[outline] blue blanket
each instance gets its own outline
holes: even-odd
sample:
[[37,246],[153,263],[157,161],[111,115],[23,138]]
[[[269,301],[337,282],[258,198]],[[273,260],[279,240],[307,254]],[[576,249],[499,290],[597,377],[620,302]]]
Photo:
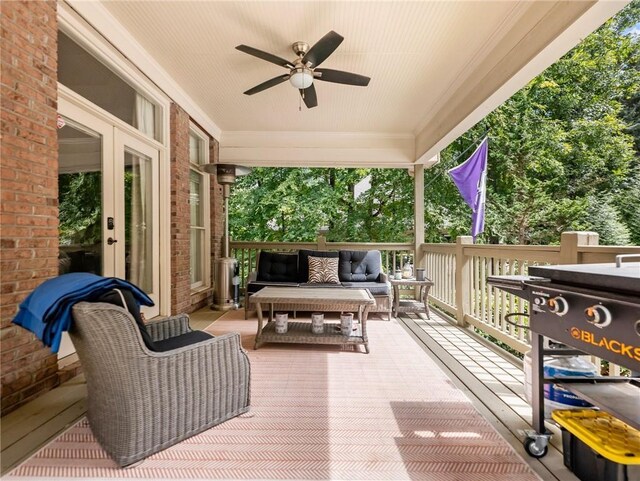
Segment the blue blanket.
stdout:
[[114,288],[130,289],[139,305],[154,306],[153,301],[141,289],[127,281],[116,278],[107,278],[88,273],[69,273],[46,281],[40,285],[21,303],[19,311],[12,322],[23,327],[34,333],[44,344],[51,347],[52,352],[58,352],[63,331],[68,331],[72,321],[71,309],[74,304],[81,301],[94,301],[103,294]]

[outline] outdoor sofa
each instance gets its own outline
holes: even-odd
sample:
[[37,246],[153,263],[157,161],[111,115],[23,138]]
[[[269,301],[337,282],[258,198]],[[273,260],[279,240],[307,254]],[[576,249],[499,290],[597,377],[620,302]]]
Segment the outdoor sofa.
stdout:
[[[392,299],[392,290],[386,274],[382,270],[381,252],[377,250],[360,251],[356,250],[324,251],[300,250],[295,253],[280,253],[265,251],[259,251],[256,271],[252,272],[247,279],[245,297],[245,319],[249,318],[249,313],[256,310],[255,304],[251,300],[251,295],[268,286],[294,287],[303,288],[328,287],[343,289],[368,289],[377,302],[368,313],[386,313],[389,320],[391,319]],[[333,278],[331,282],[315,282],[313,268],[318,259],[333,259],[332,266],[337,266],[337,278]],[[285,304],[275,304],[273,309],[284,311],[305,310],[299,306],[292,306]]]

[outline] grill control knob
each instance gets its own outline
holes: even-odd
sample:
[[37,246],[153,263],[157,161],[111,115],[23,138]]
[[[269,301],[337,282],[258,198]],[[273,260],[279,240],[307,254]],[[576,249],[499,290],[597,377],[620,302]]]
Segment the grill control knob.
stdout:
[[561,297],[555,297],[548,301],[549,310],[553,313],[557,314],[559,316],[563,316],[568,312],[569,308],[568,303],[565,298]]
[[538,305],[539,306],[543,306],[547,304],[547,302],[546,298],[542,297],[535,297],[533,300],[534,304]]
[[585,308],[585,316],[587,321],[593,324],[597,327],[602,328],[608,326],[612,322],[612,318],[611,313],[608,308],[600,304]]

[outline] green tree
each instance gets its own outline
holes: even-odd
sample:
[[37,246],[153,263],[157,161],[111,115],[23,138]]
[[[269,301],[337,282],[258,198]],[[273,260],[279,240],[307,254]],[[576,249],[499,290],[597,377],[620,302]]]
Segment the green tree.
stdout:
[[[357,242],[388,242],[412,239],[413,187],[407,172],[403,170],[385,169],[293,169],[259,168],[252,171],[249,175],[239,178],[230,196],[230,227],[231,237],[236,240],[291,241],[314,241],[320,228],[329,227],[328,239]],[[355,186],[365,178],[369,180],[370,188],[359,195],[355,196]]]
[[102,180],[100,172],[89,172],[85,173],[59,174],[59,190],[58,194],[59,204],[59,231],[61,244],[68,244],[79,243],[94,244],[101,241],[101,184]]
[[[487,191],[487,216],[482,240],[486,242],[531,243],[539,244],[558,243],[561,231],[580,228],[599,231],[603,242],[640,242],[637,209],[639,188],[638,173],[638,145],[628,131],[633,115],[637,115],[640,77],[638,66],[640,47],[637,37],[624,33],[630,24],[636,25],[640,20],[637,0],[621,13],[625,20],[612,19],[517,93],[444,151],[441,171],[452,166],[452,160],[475,139],[488,130],[491,139]],[[451,204],[451,187],[447,176],[435,180],[428,198],[430,213],[443,203],[453,207],[446,210],[454,216],[443,219],[452,236],[460,234],[460,208],[467,213],[464,233],[468,233],[469,209],[459,200]]]

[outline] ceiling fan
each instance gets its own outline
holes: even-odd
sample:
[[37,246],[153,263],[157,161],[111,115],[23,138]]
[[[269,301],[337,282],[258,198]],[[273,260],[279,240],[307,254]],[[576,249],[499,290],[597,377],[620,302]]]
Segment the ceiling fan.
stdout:
[[244,92],[247,95],[252,95],[277,85],[288,80],[299,92],[307,108],[317,107],[317,98],[314,84],[314,80],[318,80],[357,86],[367,86],[371,78],[364,76],[344,71],[316,68],[334,52],[344,39],[334,31],[330,31],[314,45],[310,49],[307,43],[298,41],[292,44],[292,48],[298,59],[290,61],[269,53],[244,45],[238,45],[235,49],[289,69],[289,73],[278,76],[260,84]]

